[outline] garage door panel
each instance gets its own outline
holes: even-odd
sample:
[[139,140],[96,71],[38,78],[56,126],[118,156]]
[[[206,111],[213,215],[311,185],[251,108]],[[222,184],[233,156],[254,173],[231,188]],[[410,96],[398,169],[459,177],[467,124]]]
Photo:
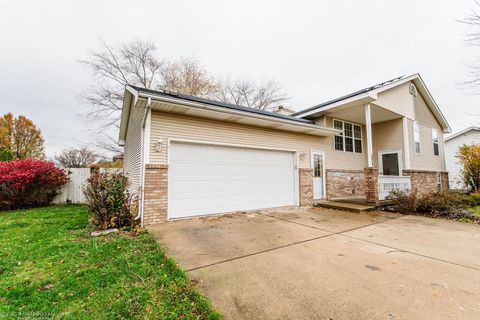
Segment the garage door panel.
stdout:
[[188,163],[175,163],[169,167],[175,172],[175,177],[180,180],[190,180],[205,179],[209,179],[211,175],[210,170],[205,169],[209,169],[208,164],[201,163],[195,162]]
[[290,205],[295,205],[295,178],[293,153],[267,150],[182,143],[171,143],[169,159],[169,218],[178,218],[191,216]]
[[210,191],[210,186],[211,184],[209,180],[204,180],[202,181],[175,181],[171,183],[169,191],[173,197],[177,197],[182,196],[186,196],[192,193],[199,193],[208,194]]

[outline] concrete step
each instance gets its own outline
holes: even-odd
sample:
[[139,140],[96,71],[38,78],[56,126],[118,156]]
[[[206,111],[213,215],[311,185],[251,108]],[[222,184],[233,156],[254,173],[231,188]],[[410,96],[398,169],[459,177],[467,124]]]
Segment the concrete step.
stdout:
[[348,211],[360,213],[360,212],[375,211],[376,209],[377,208],[373,205],[359,204],[351,203],[347,203],[336,201],[329,201],[324,200],[320,201],[316,201],[313,206],[328,208],[332,209]]

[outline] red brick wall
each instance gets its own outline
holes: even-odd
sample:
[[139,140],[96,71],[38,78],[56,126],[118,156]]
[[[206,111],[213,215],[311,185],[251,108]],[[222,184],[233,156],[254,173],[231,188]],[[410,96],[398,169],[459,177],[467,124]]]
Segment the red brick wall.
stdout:
[[309,206],[313,205],[313,169],[309,168],[299,168],[299,194],[300,192],[299,198],[300,206]]
[[438,191],[438,173],[442,174],[442,189],[447,191],[448,187],[448,172],[443,172],[420,170],[403,170],[403,175],[410,176],[411,178],[411,184],[412,190],[416,190],[420,194],[424,194],[436,192]]
[[145,179],[144,202],[144,225],[148,225],[167,221],[167,211],[168,189],[168,165],[160,165],[146,164]]
[[360,170],[348,170],[330,169],[326,169],[326,195],[328,200],[342,199],[351,198],[365,198],[365,176],[364,171]]
[[376,203],[379,201],[378,184],[378,169],[374,167],[375,168],[366,168],[364,169],[365,175],[365,190],[366,198],[367,202],[372,203]]

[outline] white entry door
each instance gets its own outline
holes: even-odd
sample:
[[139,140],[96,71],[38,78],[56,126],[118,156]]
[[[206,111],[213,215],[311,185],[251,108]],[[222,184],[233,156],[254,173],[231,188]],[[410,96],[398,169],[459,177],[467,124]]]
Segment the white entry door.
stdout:
[[169,149],[169,162],[168,215],[170,219],[237,211],[284,206],[296,204],[295,187],[295,158],[293,152],[245,148],[216,145],[172,142]]
[[325,184],[324,172],[325,168],[324,164],[325,160],[325,155],[323,152],[315,151],[312,154],[313,181],[314,199],[321,199],[325,197],[324,182]]

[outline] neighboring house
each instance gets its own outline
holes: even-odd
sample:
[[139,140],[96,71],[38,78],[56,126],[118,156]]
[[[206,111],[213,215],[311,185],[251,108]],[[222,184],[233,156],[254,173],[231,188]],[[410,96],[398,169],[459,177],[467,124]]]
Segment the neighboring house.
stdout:
[[463,145],[467,145],[480,144],[480,127],[469,127],[457,133],[451,135],[445,138],[445,150],[446,168],[449,173],[449,177],[450,187],[456,189],[461,189],[464,187],[460,176],[460,171],[461,167],[456,156],[459,148]]
[[140,196],[140,213],[144,224],[158,223],[173,219],[212,214],[293,205],[308,206],[321,199],[361,199],[375,204],[384,199],[390,190],[415,188],[424,193],[448,187],[448,175],[445,169],[443,134],[451,131],[448,124],[420,76],[416,74],[391,80],[315,106],[291,115],[268,112],[181,94],[174,94],[126,86],[120,130],[120,144],[125,146],[124,169],[131,179],[132,187]]

